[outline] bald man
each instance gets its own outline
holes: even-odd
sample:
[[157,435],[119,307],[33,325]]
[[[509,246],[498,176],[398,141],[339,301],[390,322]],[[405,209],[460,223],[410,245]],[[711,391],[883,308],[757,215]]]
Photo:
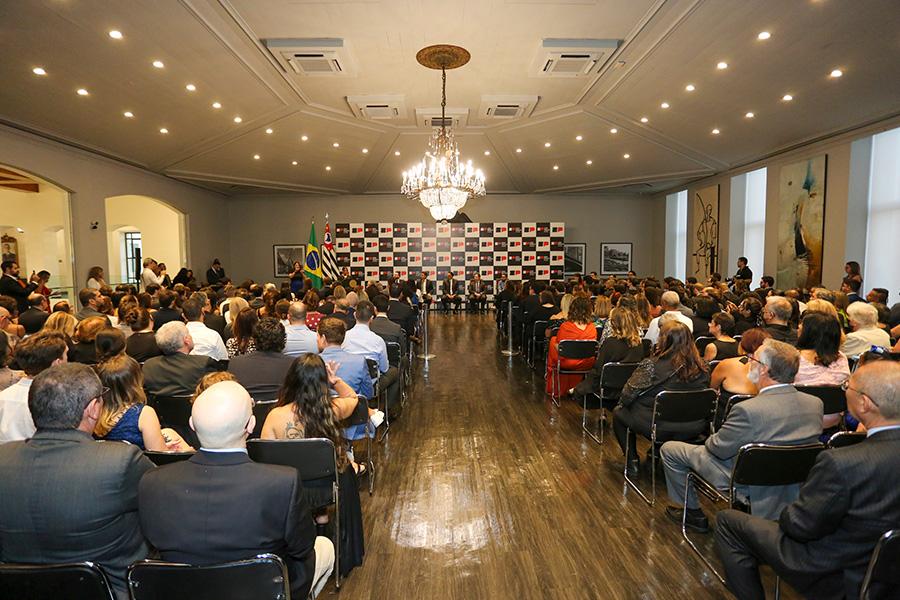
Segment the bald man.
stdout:
[[315,528],[297,471],[293,468],[255,463],[246,454],[246,439],[255,427],[251,397],[242,386],[231,380],[208,387],[194,402],[190,422],[201,443],[200,449],[191,459],[154,470],[142,478],[139,488],[139,509],[142,530],[150,543],[157,548],[163,560],[199,565],[205,565],[251,558],[260,553],[275,553],[283,558],[288,568],[293,599],[304,599],[312,589],[314,597],[320,592],[334,566],[334,547],[329,539],[315,536]]

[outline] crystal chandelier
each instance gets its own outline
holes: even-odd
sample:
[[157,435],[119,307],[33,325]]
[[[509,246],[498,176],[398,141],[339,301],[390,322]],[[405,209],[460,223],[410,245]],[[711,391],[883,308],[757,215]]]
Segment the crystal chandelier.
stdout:
[[446,108],[446,70],[460,67],[467,63],[470,57],[468,51],[457,46],[440,45],[424,48],[417,53],[417,62],[429,68],[442,70],[441,128],[434,131],[423,159],[416,165],[403,173],[402,193],[411,199],[418,199],[429,211],[435,220],[446,220],[454,217],[470,196],[476,197],[485,195],[484,174],[480,169],[475,169],[471,161],[460,163],[458,147],[451,131],[447,129]]

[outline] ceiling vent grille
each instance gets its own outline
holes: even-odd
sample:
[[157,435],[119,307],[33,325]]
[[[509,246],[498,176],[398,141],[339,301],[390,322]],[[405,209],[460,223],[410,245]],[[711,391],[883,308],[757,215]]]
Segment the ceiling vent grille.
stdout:
[[404,95],[385,95],[381,96],[369,95],[363,96],[348,96],[346,99],[355,116],[361,119],[378,121],[406,119],[407,112]]
[[[435,108],[416,108],[416,122],[419,127],[433,128],[442,126],[442,119],[440,106]],[[468,123],[468,109],[464,108],[446,108],[443,126],[454,128],[465,127]]]
[[290,39],[280,38],[263,40],[263,42],[285,71],[305,76],[345,76],[353,74],[353,65],[343,39],[331,38]]
[[532,76],[539,77],[569,78],[586,76],[596,74],[607,61],[620,44],[620,40],[584,39],[565,39],[550,38],[542,40],[542,45],[534,62],[531,72]]
[[489,119],[510,120],[529,116],[534,109],[539,99],[539,96],[517,95],[484,95],[481,100],[481,104],[479,110],[479,117],[483,119]]

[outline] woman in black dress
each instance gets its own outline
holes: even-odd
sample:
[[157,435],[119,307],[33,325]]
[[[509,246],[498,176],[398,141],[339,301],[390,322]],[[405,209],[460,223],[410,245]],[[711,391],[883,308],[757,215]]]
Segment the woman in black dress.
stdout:
[[707,362],[714,360],[721,360],[738,356],[738,342],[732,337],[735,327],[735,323],[734,319],[730,314],[723,312],[718,312],[713,317],[709,325],[709,331],[715,338],[715,340],[706,345],[703,357]]

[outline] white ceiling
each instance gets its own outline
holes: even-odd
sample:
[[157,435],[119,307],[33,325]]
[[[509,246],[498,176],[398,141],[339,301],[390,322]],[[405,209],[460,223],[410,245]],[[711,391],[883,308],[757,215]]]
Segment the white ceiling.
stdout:
[[[0,32],[5,56],[0,64],[0,117],[1,121],[231,194],[265,189],[317,193],[397,193],[401,172],[420,158],[430,132],[416,125],[415,109],[439,106],[440,74],[417,65],[414,54],[425,45],[452,42],[472,52],[471,63],[448,74],[448,107],[468,110],[468,125],[456,130],[461,152],[486,172],[488,192],[653,191],[749,162],[777,151],[900,113],[900,4],[895,0],[473,0],[179,0],[113,2],[96,0],[32,0],[0,3]],[[531,75],[544,38],[618,39],[622,45],[598,73],[583,78],[549,79]],[[284,71],[262,42],[271,38],[343,38],[350,61],[350,75],[314,78]],[[346,100],[347,95],[403,95],[407,115],[388,123],[357,119]],[[540,98],[531,115],[511,121],[481,119],[478,112],[483,95],[534,95]],[[107,36],[112,28],[125,34],[120,41]],[[839,80],[827,76],[836,67],[845,73]],[[45,77],[31,73],[37,65],[47,70]],[[769,40],[757,40],[760,30],[772,33]],[[86,98],[75,94],[80,86],[90,91]],[[166,64],[162,70],[150,65],[157,58]]]

